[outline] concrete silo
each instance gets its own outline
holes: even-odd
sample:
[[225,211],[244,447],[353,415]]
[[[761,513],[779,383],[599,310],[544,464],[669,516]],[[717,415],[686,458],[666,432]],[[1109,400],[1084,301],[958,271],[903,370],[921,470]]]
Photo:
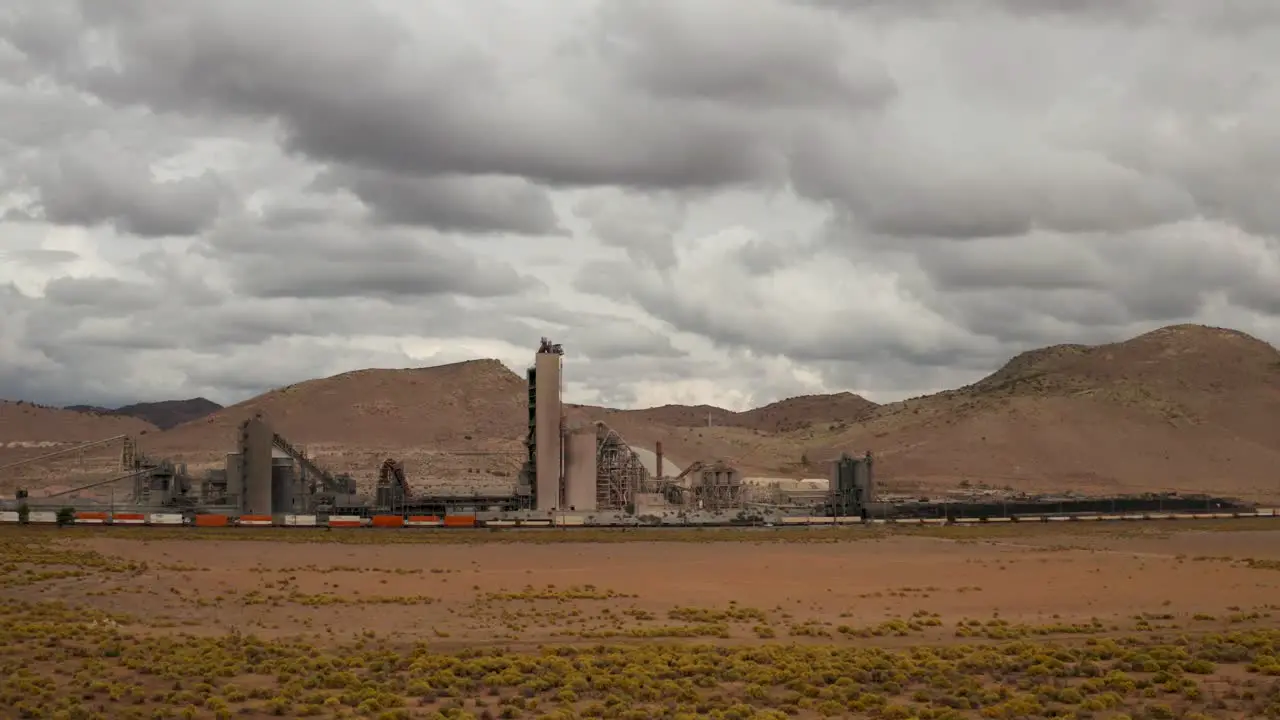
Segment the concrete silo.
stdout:
[[544,338],[528,374],[531,429],[532,490],[535,510],[550,511],[560,507],[563,478],[562,369],[563,349]]
[[273,453],[271,469],[271,506],[273,514],[292,513],[296,510],[294,506],[296,492],[297,476],[293,459],[282,453]]
[[272,464],[273,431],[261,415],[256,415],[243,422],[240,429],[240,448],[243,489],[242,510],[245,514],[272,514],[273,510],[272,502],[273,498]]
[[597,450],[597,432],[594,426],[575,428],[567,434],[567,447],[565,453],[565,508],[579,512],[596,510],[598,493]]

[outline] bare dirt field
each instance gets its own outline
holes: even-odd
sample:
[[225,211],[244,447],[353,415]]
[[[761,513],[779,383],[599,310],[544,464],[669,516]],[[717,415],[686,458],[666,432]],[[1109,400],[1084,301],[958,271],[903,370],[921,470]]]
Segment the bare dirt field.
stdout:
[[1280,634],[1271,613],[1280,609],[1280,524],[1240,520],[1172,527],[1153,523],[1120,526],[796,531],[457,533],[387,531],[78,529],[0,528],[0,708],[14,707],[14,717],[256,717],[260,716],[477,717],[692,717],[1075,718],[1280,717]]

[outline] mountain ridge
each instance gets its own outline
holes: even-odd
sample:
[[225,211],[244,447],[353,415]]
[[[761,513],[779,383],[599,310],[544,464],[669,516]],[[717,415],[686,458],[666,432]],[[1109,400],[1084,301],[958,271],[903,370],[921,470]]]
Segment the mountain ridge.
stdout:
[[[1048,490],[1111,491],[1174,488],[1248,494],[1275,487],[1271,468],[1280,465],[1280,351],[1240,331],[1177,324],[1114,343],[1099,345],[1062,344],[1022,352],[977,382],[955,389],[880,406],[849,392],[792,397],[739,413],[706,405],[624,410],[581,405],[567,405],[567,414],[606,421],[634,445],[651,449],[660,441],[672,462],[683,466],[697,460],[725,459],[751,475],[825,476],[824,462],[844,451],[876,453],[880,475],[891,485],[928,490],[978,483]],[[233,445],[234,426],[247,415],[260,410],[293,442],[307,445],[318,460],[340,470],[369,476],[388,453],[406,460],[407,471],[425,478],[464,477],[469,484],[510,483],[523,459],[527,417],[525,380],[496,360],[475,360],[428,368],[355,371],[285,386],[147,437],[147,451],[213,468]],[[463,460],[456,451],[493,453]]]

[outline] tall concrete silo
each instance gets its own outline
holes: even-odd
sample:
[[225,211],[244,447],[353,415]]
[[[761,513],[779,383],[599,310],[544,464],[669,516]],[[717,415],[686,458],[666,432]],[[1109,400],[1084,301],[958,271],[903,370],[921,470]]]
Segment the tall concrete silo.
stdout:
[[240,447],[242,478],[244,491],[242,497],[242,511],[246,514],[269,514],[273,513],[272,502],[272,459],[273,431],[262,415],[255,415],[242,423],[240,431]]
[[567,448],[565,454],[565,508],[576,511],[593,511],[597,509],[597,485],[598,481],[597,462],[597,432],[593,424],[588,426],[574,429],[567,434]]
[[244,490],[243,456],[238,453],[227,453],[225,467],[226,479],[225,497],[227,502],[238,507],[242,507],[242,501]]
[[562,350],[545,339],[535,357],[534,372],[530,377],[534,384],[531,400],[535,403],[534,411],[535,473],[533,490],[536,510],[547,511],[560,507],[561,489],[563,482],[562,407]]
[[294,462],[290,457],[282,453],[277,456],[273,456],[271,470],[271,512],[274,514],[294,512],[295,489],[297,478]]

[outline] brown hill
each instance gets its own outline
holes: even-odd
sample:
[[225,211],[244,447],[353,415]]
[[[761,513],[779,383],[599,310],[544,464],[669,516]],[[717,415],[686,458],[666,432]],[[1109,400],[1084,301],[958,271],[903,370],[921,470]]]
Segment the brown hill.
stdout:
[[682,405],[666,405],[653,408],[630,410],[620,410],[587,406],[570,406],[588,410],[600,419],[612,418],[615,422],[622,418],[629,424],[644,423],[676,428],[731,427],[775,433],[804,429],[814,425],[855,422],[868,416],[879,406],[875,403],[849,392],[800,396],[782,400],[740,413],[709,405],[686,406]]
[[155,426],[137,418],[79,412],[18,401],[0,400],[0,449],[16,450],[25,447],[53,447],[99,440],[119,435],[139,435],[158,431]]
[[807,395],[786,399],[758,408],[737,414],[733,425],[769,432],[786,432],[805,429],[818,424],[850,424],[869,417],[879,406],[875,403],[850,392],[833,394]]
[[1280,467],[1280,351],[1255,338],[1232,330],[1183,325],[1164,328],[1124,342],[1095,346],[1061,345],[1021,354],[988,377],[964,388],[881,407],[868,419],[844,430],[792,435],[812,458],[827,458],[841,449],[870,449],[880,457],[880,476],[903,488],[953,488],[960,482],[1042,490],[1125,491],[1161,489],[1231,493],[1254,497],[1280,497],[1275,468]]
[[[464,474],[474,484],[510,483],[520,465],[526,421],[524,380],[496,360],[476,360],[428,368],[396,370],[376,369],[355,371],[327,378],[302,382],[272,391],[153,436],[145,445],[146,452],[182,460],[197,468],[217,467],[235,447],[235,431],[240,422],[256,412],[264,412],[278,433],[305,449],[321,464],[337,472],[349,472],[364,482],[371,481],[383,459],[390,455],[404,462],[410,478],[424,483]],[[446,451],[494,452],[491,456],[452,456]]]
[[113,409],[95,406],[79,405],[69,406],[65,409],[102,415],[113,415],[133,417],[143,420],[161,429],[168,429],[187,422],[207,416],[223,408],[223,406],[200,396],[192,399],[154,402],[133,404]]
[[[37,405],[25,402],[0,400],[0,467],[89,442],[125,435],[140,436],[158,432],[154,426],[136,418],[87,413]],[[118,442],[66,456],[54,468],[44,464],[28,464],[0,470],[0,494],[8,495],[15,488],[57,480],[64,476],[117,469],[122,445]]]

